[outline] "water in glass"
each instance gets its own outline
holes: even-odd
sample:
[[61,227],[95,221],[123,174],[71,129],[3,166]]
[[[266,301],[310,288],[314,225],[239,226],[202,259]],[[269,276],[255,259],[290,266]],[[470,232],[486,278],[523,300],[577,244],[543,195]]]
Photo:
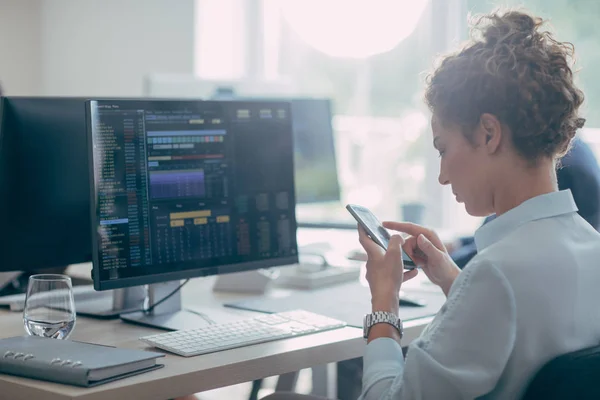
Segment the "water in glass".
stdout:
[[71,280],[68,276],[55,274],[43,274],[30,276],[24,310],[24,324],[26,332],[31,335],[57,339],[67,339],[75,327],[76,318],[73,297]]

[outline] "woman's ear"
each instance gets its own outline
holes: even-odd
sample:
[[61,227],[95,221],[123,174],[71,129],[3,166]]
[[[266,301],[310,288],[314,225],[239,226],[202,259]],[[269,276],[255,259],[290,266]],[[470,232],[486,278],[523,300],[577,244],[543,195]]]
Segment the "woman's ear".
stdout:
[[493,115],[488,113],[483,113],[480,118],[480,134],[483,135],[483,145],[487,148],[488,154],[493,154],[497,152],[500,146],[501,141],[503,132],[502,131],[502,126],[500,122],[497,117]]

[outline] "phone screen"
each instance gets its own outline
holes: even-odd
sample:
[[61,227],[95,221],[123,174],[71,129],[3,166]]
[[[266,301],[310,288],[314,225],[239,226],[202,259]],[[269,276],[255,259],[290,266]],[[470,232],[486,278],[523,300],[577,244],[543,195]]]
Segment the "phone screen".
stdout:
[[[387,230],[373,213],[368,209],[362,206],[352,205],[348,204],[346,208],[354,217],[357,221],[374,241],[386,250],[387,250],[391,236]],[[402,255],[405,266],[414,267],[415,265],[414,261],[402,250]],[[405,268],[409,270],[413,268]]]

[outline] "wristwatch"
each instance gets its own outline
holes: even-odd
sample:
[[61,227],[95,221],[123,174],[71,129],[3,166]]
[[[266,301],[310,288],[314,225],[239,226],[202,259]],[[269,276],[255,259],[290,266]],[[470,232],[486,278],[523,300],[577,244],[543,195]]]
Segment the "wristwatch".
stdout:
[[367,339],[371,328],[374,324],[385,323],[391,325],[397,329],[401,339],[403,335],[403,327],[401,319],[393,313],[380,311],[377,311],[369,314],[366,314],[364,318],[363,331],[363,335],[364,339]]

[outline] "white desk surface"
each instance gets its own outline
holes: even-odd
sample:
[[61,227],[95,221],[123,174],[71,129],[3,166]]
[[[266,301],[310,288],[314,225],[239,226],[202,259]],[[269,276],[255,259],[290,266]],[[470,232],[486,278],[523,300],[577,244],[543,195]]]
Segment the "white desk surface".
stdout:
[[[365,344],[360,329],[348,327],[342,329],[295,338],[266,343],[205,355],[187,358],[169,354],[158,361],[166,366],[158,370],[92,388],[82,388],[0,374],[0,398],[13,400],[28,399],[60,400],[73,399],[97,400],[104,399],[150,399],[163,400],[308,368],[362,356]],[[98,320],[79,317],[71,339],[127,348],[154,350],[136,339],[142,336],[161,331],[129,324],[116,320]],[[193,280],[183,289],[183,304],[201,311],[205,309],[219,322],[257,314],[251,312],[221,307],[222,303],[249,295],[213,293],[212,288],[214,277]],[[0,337],[9,337],[24,334],[22,314],[0,310]],[[404,344],[409,344],[433,318],[406,322]],[[276,289],[269,291],[269,295],[278,296],[285,295],[288,290]]]

